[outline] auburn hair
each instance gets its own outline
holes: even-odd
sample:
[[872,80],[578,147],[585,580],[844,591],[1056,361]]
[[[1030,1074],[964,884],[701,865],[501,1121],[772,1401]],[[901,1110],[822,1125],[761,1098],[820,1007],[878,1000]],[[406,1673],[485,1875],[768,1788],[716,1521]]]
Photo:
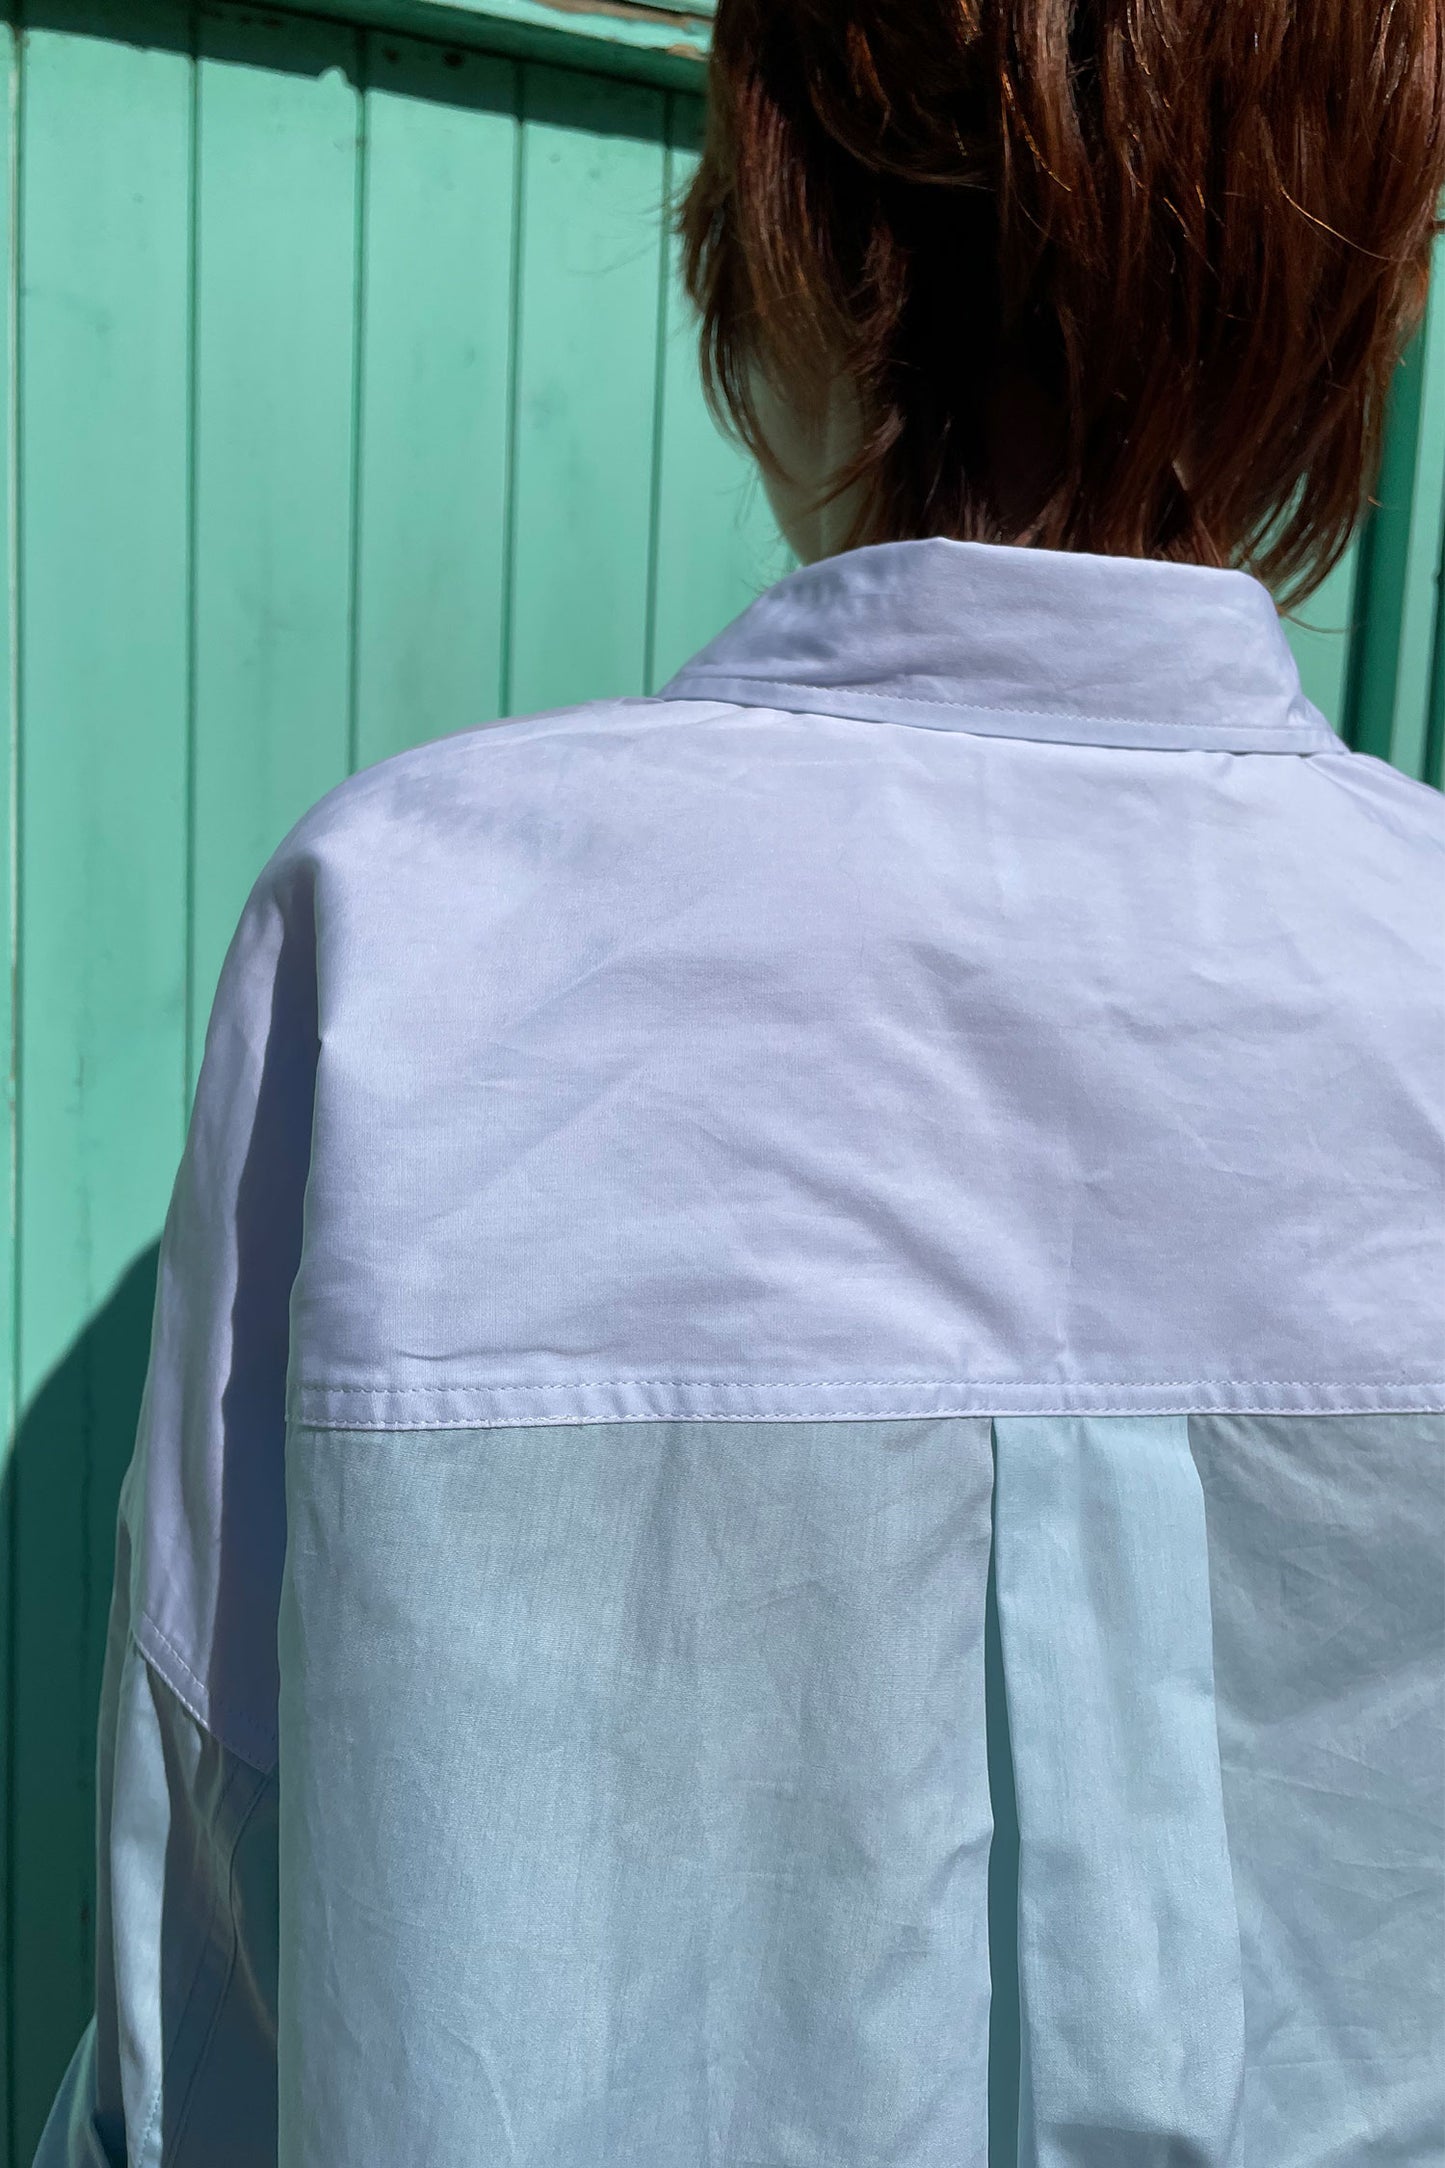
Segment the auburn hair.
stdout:
[[[713,411],[770,467],[754,394],[754,365],[807,404],[843,375],[856,399],[859,447],[821,501],[862,484],[848,544],[929,534],[1246,567],[1296,602],[1318,585],[1346,547],[1378,471],[1388,388],[1401,351],[1421,316],[1445,170],[1445,0],[718,0],[703,155],[676,215],[688,290],[699,312],[704,382]],[[1004,403],[1019,386],[1050,421],[1025,513],[1004,509],[992,466]]]

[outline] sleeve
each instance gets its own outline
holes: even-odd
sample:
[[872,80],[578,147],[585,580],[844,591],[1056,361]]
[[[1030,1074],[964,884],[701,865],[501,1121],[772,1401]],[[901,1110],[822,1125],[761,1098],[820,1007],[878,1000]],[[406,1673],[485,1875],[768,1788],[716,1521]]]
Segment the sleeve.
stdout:
[[301,851],[283,846],[253,891],[222,967],[185,1147],[162,1237],[149,1363],[135,1449],[122,1489],[97,1746],[96,2010],[75,2051],[40,2142],[35,2168],[257,2168],[276,2159],[277,1784],[277,1613],[285,1547],[284,1454],[290,1296],[299,1261],[317,1053],[314,871]]

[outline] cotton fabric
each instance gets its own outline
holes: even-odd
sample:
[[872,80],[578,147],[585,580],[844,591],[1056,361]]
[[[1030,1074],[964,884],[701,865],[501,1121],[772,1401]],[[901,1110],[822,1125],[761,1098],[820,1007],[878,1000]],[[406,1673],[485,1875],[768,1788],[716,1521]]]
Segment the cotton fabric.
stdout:
[[1242,573],[929,540],[850,551],[779,582],[654,699],[598,703],[447,738],[354,777],[303,819],[260,878],[227,957],[166,1232],[145,1406],[125,1494],[100,1738],[98,2003],[40,2147],[41,2168],[89,2162],[524,2162],[527,2168],[1035,2168],[1419,2168],[1445,2158],[1445,958],[1445,803],[1341,741],[1305,699],[1269,595]]

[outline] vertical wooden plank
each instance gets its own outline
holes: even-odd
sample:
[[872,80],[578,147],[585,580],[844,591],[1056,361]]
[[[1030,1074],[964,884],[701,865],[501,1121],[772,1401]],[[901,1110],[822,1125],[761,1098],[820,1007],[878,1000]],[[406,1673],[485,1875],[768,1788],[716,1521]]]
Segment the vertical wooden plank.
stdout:
[[0,7],[0,246],[4,252],[3,300],[0,304],[0,630],[0,932],[0,1045],[4,1063],[3,1135],[0,1139],[0,1446],[0,2160],[8,2165],[16,2155],[13,2108],[15,1976],[12,1960],[11,1825],[15,1784],[12,1619],[15,1562],[12,1466],[16,1412],[15,1317],[15,915],[16,602],[14,517],[15,427],[15,314],[17,263],[14,224],[18,50],[10,7]]
[[[796,562],[774,523],[754,462],[721,432],[706,407],[699,376],[695,319],[680,283],[678,244],[669,232],[665,263],[664,340],[661,373],[652,625],[648,661],[648,690],[653,690]],[[670,203],[680,197],[698,158],[702,109],[698,101],[677,94],[670,103],[667,190]]]
[[1351,663],[1349,698],[1351,742],[1360,750],[1388,760],[1418,777],[1425,769],[1445,482],[1445,319],[1445,248],[1438,246],[1427,318],[1401,363],[1394,383],[1376,504],[1360,538],[1360,629]]
[[373,34],[367,66],[357,610],[357,757],[361,763],[500,714],[514,201],[518,137],[516,69],[493,58]]
[[190,84],[185,11],[160,0],[97,0],[65,30],[34,26],[25,37],[20,244],[20,750],[19,1383],[24,1409],[16,1441],[14,1938],[15,2142],[26,2160],[90,2006],[93,1974],[93,1766],[96,1693],[110,1585],[116,1489],[133,1441],[147,1265],[180,1148],[183,1115],[186,707],[186,449]]
[[504,692],[510,713],[645,690],[663,158],[663,95],[639,87],[529,66],[523,72],[522,200],[509,657]]
[[1445,238],[1436,242],[1430,300],[1419,340],[1420,400],[1414,455],[1404,585],[1400,600],[1399,654],[1389,758],[1409,775],[1425,778],[1430,749],[1432,693],[1440,596],[1440,566],[1445,537]]
[[343,27],[219,6],[204,8],[198,30],[194,732],[191,1005],[192,1064],[197,1061],[221,959],[246,895],[267,857],[301,813],[347,771],[349,744],[354,368],[360,99],[357,38]]
[[1445,534],[1442,534],[1441,552],[1436,575],[1436,609],[1426,748],[1423,769],[1424,779],[1438,789],[1445,790]]
[[1307,697],[1318,707],[1334,728],[1345,735],[1351,642],[1358,628],[1357,585],[1359,566],[1359,543],[1356,539],[1319,589],[1283,621]]

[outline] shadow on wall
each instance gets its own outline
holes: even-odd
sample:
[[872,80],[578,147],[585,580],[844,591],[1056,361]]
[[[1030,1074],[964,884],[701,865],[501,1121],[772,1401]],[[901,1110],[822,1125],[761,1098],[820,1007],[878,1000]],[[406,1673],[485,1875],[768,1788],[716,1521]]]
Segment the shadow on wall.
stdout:
[[118,1491],[133,1449],[147,1364],[159,1244],[142,1251],[29,1404],[18,1426],[0,1500],[0,1527],[10,1520],[13,1548],[11,1730],[6,1744],[10,1930],[4,1956],[4,2000],[10,2012],[11,2164],[27,2168],[57,2087],[92,2008],[94,1961],[94,1767],[95,1733],[112,1580]]

